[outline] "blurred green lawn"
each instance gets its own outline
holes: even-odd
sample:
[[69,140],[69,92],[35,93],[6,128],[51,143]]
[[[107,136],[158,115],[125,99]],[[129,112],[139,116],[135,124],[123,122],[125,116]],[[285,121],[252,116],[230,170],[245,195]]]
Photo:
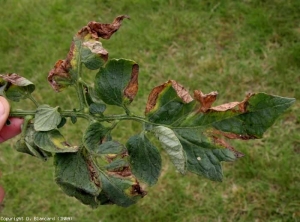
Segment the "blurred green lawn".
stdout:
[[[136,61],[140,64],[139,92],[131,107],[135,113],[142,115],[148,94],[152,88],[170,79],[174,79],[190,90],[199,89],[206,93],[217,90],[219,93],[218,104],[236,100],[241,101],[247,92],[264,92],[289,97],[294,97],[298,100],[295,105],[286,112],[265,135],[264,139],[245,142],[233,141],[234,146],[246,156],[234,163],[224,163],[224,182],[220,183],[210,181],[192,174],[182,176],[175,172],[174,168],[164,156],[163,171],[158,183],[149,189],[148,195],[137,204],[128,208],[122,208],[115,206],[102,206],[94,210],[65,195],[53,181],[52,159],[45,163],[31,157],[18,153],[12,149],[14,139],[1,145],[0,155],[1,183],[7,191],[4,205],[0,211],[0,215],[5,217],[60,216],[73,217],[73,221],[163,221],[300,221],[300,103],[300,0],[249,0],[239,1],[191,0],[187,1],[131,0],[118,1],[102,0],[0,0],[0,73],[14,72],[24,76],[36,84],[35,96],[39,102],[51,105],[62,104],[62,108],[74,108],[74,91],[70,89],[58,94],[52,91],[46,80],[47,73],[58,59],[65,59],[72,37],[79,29],[90,21],[111,22],[116,15],[127,14],[132,20],[125,20],[120,30],[109,40],[103,40],[103,45],[110,53],[110,58],[128,58]],[[121,125],[116,135],[123,141],[138,131],[139,125],[134,123]],[[67,133],[71,141],[80,141],[81,132],[87,122],[82,121],[74,127],[68,128]],[[15,107],[33,108],[29,100],[21,104],[11,104]]]

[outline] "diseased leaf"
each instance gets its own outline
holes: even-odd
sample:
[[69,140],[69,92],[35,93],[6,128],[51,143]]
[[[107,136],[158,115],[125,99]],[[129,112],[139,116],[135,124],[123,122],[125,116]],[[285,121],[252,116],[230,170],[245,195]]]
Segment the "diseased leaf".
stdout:
[[104,65],[108,58],[108,52],[102,47],[102,43],[98,41],[92,40],[87,41],[83,42],[81,52],[81,62],[89,69],[94,70],[98,69],[102,66]]
[[89,158],[84,156],[80,150],[79,152],[75,153],[66,153],[56,154],[54,159],[55,171],[55,179],[58,185],[62,188],[65,193],[78,199],[83,203],[95,207],[98,205],[96,198],[100,193],[101,189],[100,176],[97,168],[95,163]]
[[195,90],[194,92],[194,96],[195,100],[199,101],[201,105],[200,110],[202,112],[206,112],[211,106],[216,99],[218,94],[216,91],[212,92],[208,94],[204,94],[199,90]]
[[112,34],[113,34],[120,28],[122,20],[126,18],[129,19],[129,16],[125,15],[121,15],[121,16],[116,17],[112,23],[110,24],[102,24],[94,21],[90,22],[78,32],[77,36],[80,36],[82,39],[87,37],[88,36],[93,39],[98,40],[99,38],[108,39],[110,38]]
[[123,207],[127,207],[133,204],[145,194],[139,189],[141,189],[138,183],[134,180],[135,179],[130,177],[126,178],[122,178],[114,176],[107,174],[101,173],[100,176],[102,184],[103,191],[109,200],[114,203],[118,205]]
[[40,148],[48,152],[55,153],[75,152],[79,151],[78,150],[78,146],[73,146],[73,147],[69,144],[67,143],[65,139],[59,131],[57,129],[45,132],[36,132],[34,136],[34,143]]
[[150,122],[163,124],[175,126],[183,120],[181,119],[185,119],[187,115],[197,107],[197,104],[188,93],[181,85],[177,83],[172,79],[164,84],[154,88],[149,95],[145,113],[146,116]]
[[49,131],[57,128],[57,127],[60,123],[62,118],[59,112],[60,107],[54,107],[56,108],[51,107],[48,105],[42,105],[37,108],[35,116],[34,129],[37,131]]
[[55,91],[59,92],[71,85],[74,85],[78,79],[78,62],[82,62],[87,68],[92,69],[97,69],[101,67],[106,61],[108,57],[108,53],[102,46],[101,42],[98,41],[99,38],[109,39],[113,33],[117,31],[120,28],[122,20],[129,17],[124,15],[123,16],[119,16],[114,20],[112,24],[103,24],[96,22],[89,22],[88,25],[83,27],[74,37],[68,54],[66,59],[57,61],[53,69],[49,72],[48,77],[48,81],[52,87]]
[[[258,93],[256,94],[252,94],[245,102],[245,111],[238,115],[231,118],[227,118],[213,123],[213,127],[220,131],[233,133],[237,135],[239,139],[258,138],[262,138],[263,134],[268,128],[272,126],[276,119],[290,107],[295,101],[295,99],[276,96],[270,95],[263,93]],[[237,106],[241,106],[240,102]]]
[[21,99],[25,99],[29,97],[31,93],[35,90],[35,85],[31,82],[23,77],[20,76],[14,73],[12,74],[0,74],[0,80],[2,79],[3,82],[1,84],[3,88],[1,90],[4,96],[9,99],[17,102],[21,100]]
[[134,61],[122,59],[112,59],[106,63],[105,67],[101,67],[95,78],[95,89],[101,99],[106,103],[112,105],[123,106],[130,103],[134,98],[138,90],[138,65]]
[[153,131],[165,150],[168,154],[172,162],[178,171],[183,174],[186,172],[186,155],[181,144],[179,140],[173,131],[169,128],[162,126],[157,126],[153,128]]
[[235,153],[229,149],[221,147],[216,144],[211,140],[204,135],[201,129],[175,129],[177,136],[180,141],[187,156],[187,169],[192,172],[205,177],[211,180],[222,181],[223,176],[222,169],[220,162],[223,161],[234,161],[236,158]]
[[[250,139],[261,138],[263,134],[286,109],[290,107],[295,100],[292,98],[287,98],[265,94],[265,93],[250,94],[241,102],[232,102],[213,107],[211,107],[217,96],[217,92],[212,92],[208,94],[203,94],[199,89],[194,92],[195,101],[183,87],[171,79],[170,81],[153,89],[149,96],[145,112],[147,119],[151,122],[158,124],[163,124],[174,130],[182,145],[184,150],[187,154],[188,162],[188,170],[206,177],[213,180],[222,181],[222,173],[220,161],[231,161],[244,155],[235,150],[225,139],[242,139],[246,140]],[[196,132],[198,139],[192,137]],[[199,156],[200,161],[196,161]]]
[[[103,190],[96,199],[101,203],[99,204],[110,204],[114,203],[120,206],[127,207],[134,203],[140,198],[146,195],[146,193],[140,186],[136,178],[132,173],[127,159],[128,155],[125,147],[118,143],[113,141],[107,141],[93,149],[93,154],[97,157],[97,163],[101,168],[106,170],[101,171],[100,178],[101,185]],[[99,132],[94,135],[99,134]],[[95,127],[96,125],[91,126]]]
[[126,145],[130,158],[130,163],[133,174],[140,180],[145,182],[150,185],[154,185],[157,181],[161,171],[161,157],[156,147],[152,145],[146,136],[142,134],[143,135],[135,135],[129,139]]
[[69,60],[67,59],[65,60],[58,60],[55,65],[53,69],[49,72],[48,77],[47,76],[48,81],[54,90],[58,92],[61,91],[69,86],[73,85],[75,82],[77,80],[70,75],[71,65]]

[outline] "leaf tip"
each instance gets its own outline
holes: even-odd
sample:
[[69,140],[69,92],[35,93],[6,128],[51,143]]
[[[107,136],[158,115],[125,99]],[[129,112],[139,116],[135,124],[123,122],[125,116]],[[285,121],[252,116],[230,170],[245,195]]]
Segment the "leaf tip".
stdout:
[[135,63],[134,65],[133,63],[132,70],[130,80],[127,86],[124,90],[124,96],[129,99],[129,102],[132,102],[137,93],[138,89],[138,81],[139,65]]
[[78,36],[79,36],[82,38],[90,34],[93,39],[98,40],[99,38],[108,39],[120,28],[121,24],[121,23],[125,18],[130,19],[130,17],[126,15],[119,15],[121,16],[117,16],[111,24],[103,24],[98,22],[92,21],[90,22],[78,32]]
[[207,94],[205,94],[201,91],[199,90],[195,90],[194,93],[194,97],[199,103],[200,101],[201,106],[199,111],[202,112],[206,112],[212,105],[215,101],[217,97],[218,93],[219,92],[214,91]]

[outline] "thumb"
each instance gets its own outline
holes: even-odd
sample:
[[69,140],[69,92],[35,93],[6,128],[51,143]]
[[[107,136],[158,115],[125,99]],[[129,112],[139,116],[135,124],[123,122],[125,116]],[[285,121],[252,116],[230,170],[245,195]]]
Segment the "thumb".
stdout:
[[0,96],[0,131],[6,122],[9,114],[10,107],[9,104],[5,98]]

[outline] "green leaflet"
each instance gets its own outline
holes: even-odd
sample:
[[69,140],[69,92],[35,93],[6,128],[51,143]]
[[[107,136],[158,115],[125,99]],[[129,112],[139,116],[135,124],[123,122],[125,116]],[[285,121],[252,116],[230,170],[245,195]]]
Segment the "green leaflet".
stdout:
[[105,104],[97,103],[91,103],[89,107],[89,110],[91,114],[98,114],[103,115],[104,110],[105,112],[106,106]]
[[35,116],[34,129],[37,131],[49,131],[57,128],[61,121],[61,116],[59,112],[60,107],[54,107],[56,108],[51,107],[48,105],[42,105],[37,108],[37,110]]
[[154,185],[157,181],[161,171],[161,157],[159,152],[156,147],[151,144],[151,143],[144,134],[139,134],[141,135],[136,135],[129,138],[126,145],[130,158],[130,163],[133,173],[138,179],[143,181],[150,185]]
[[99,71],[96,75],[95,82],[95,89],[98,97],[99,97],[106,103],[112,105],[123,106],[131,102],[135,96],[137,92],[138,88],[138,65],[134,61],[123,59],[112,59],[106,63],[105,67],[101,67]]
[[67,120],[65,117],[62,117],[61,121],[58,125],[57,128],[61,128],[62,127],[66,124]]
[[187,169],[192,172],[205,177],[212,180],[218,181],[222,181],[223,176],[222,172],[221,161],[234,161],[236,158],[234,152],[230,150],[225,148],[221,148],[213,143],[207,138],[203,134],[201,129],[174,129],[182,145],[187,156]]
[[39,147],[44,150],[48,152],[55,153],[74,152],[76,152],[78,151],[78,147],[77,146],[73,147],[68,144],[62,134],[57,130],[50,130],[52,131],[42,132],[36,132],[34,136],[34,143]]
[[98,146],[95,150],[96,153],[99,154],[119,154],[125,152],[126,149],[125,148],[123,145],[115,141],[107,141]]
[[52,154],[48,152],[41,149],[34,143],[34,136],[36,132],[34,129],[33,124],[29,124],[29,125],[26,130],[26,133],[24,138],[19,139],[15,145],[15,149],[20,152],[29,154],[42,160],[45,161],[50,157],[52,156]]
[[83,135],[83,140],[84,144],[88,150],[94,152],[92,153],[97,153],[97,150],[101,143],[102,144],[105,140],[105,138],[109,132],[109,129],[105,128],[101,123],[97,122],[90,124],[86,130],[84,136]]
[[93,161],[87,157],[83,156],[82,152],[80,151],[76,153],[64,153],[58,154],[58,153],[54,156],[55,174],[55,179],[58,185],[63,189],[65,193],[78,199],[83,203],[96,207],[98,203],[94,201],[101,191],[101,187],[98,169]]
[[12,74],[2,75],[0,74],[1,85],[2,85],[1,90],[3,95],[10,100],[18,102],[22,99],[25,99],[29,97],[31,93],[35,90],[35,85],[31,82],[23,77],[20,76],[14,73]]
[[186,155],[181,144],[179,140],[173,131],[169,128],[162,126],[157,126],[153,128],[153,131],[165,150],[168,154],[169,155],[172,162],[175,166],[178,171],[183,174],[186,172]]
[[125,167],[129,167],[129,163],[126,160],[122,159],[117,159],[113,161],[105,166],[105,168],[109,171],[116,171],[120,169],[121,168]]

